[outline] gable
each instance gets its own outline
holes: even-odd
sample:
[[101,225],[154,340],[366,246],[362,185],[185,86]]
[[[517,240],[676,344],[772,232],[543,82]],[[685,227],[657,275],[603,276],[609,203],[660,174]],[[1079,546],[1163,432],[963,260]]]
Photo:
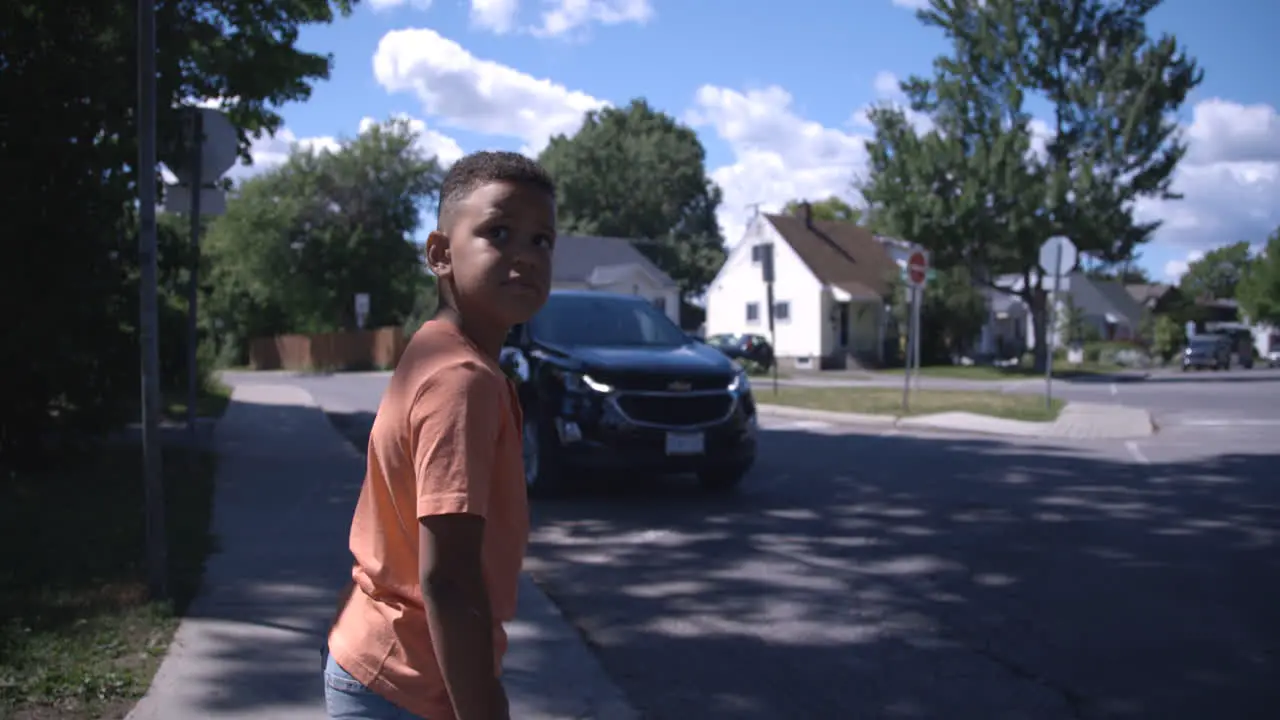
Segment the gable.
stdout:
[[764,215],[768,222],[796,253],[817,279],[822,283],[842,290],[854,299],[880,299],[889,295],[891,279],[900,274],[900,268],[888,251],[869,230],[847,222],[810,220],[788,215]]
[[630,266],[636,266],[661,287],[676,287],[675,281],[645,256],[628,239],[601,237],[564,235],[557,238],[553,264],[552,283],[593,285],[605,275],[615,274]]
[[773,227],[759,216],[749,221],[743,236],[738,243],[729,249],[725,260],[716,276],[708,286],[708,292],[713,291],[727,282],[737,282],[739,278],[749,278],[751,282],[763,282],[762,268],[757,259],[760,245],[772,242],[774,249],[775,279],[807,277],[815,284],[820,283],[808,267],[785,239],[780,236]]

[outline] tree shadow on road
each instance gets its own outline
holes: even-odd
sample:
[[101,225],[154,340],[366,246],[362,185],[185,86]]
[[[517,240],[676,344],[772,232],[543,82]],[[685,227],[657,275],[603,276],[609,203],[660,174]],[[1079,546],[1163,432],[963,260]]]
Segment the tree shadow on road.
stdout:
[[1227,455],[1193,463],[1147,466],[998,441],[766,432],[761,463],[740,496],[714,499],[679,481],[601,491],[577,499],[537,505],[529,569],[596,644],[607,668],[651,718],[724,717],[1146,718],[1261,717],[1275,711],[1280,608],[1280,492],[1258,480],[1274,474],[1278,456]]
[[[737,496],[710,496],[680,478],[639,484],[598,476],[578,497],[534,504],[534,533],[527,568],[596,649],[608,671],[648,718],[918,718],[1269,718],[1280,697],[1273,684],[1280,645],[1280,484],[1268,484],[1280,455],[1221,455],[1190,462],[1144,465],[1118,460],[1115,446],[1103,452],[995,440],[763,431],[760,463]],[[363,447],[372,415],[329,415],[357,447]]]

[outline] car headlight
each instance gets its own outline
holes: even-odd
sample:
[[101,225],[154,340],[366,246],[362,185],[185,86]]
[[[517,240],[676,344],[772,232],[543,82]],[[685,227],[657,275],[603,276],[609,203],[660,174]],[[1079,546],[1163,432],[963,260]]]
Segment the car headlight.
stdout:
[[564,372],[561,376],[565,389],[572,392],[585,392],[608,393],[613,391],[612,387],[593,378],[589,374],[582,373]]
[[745,393],[750,391],[750,381],[745,369],[739,368],[735,374],[728,388],[729,392],[734,393]]

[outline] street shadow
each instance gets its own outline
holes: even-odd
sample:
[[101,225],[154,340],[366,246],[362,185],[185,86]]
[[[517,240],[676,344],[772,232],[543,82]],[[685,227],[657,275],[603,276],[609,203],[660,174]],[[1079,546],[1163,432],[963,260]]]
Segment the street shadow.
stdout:
[[528,565],[535,578],[595,644],[606,668],[648,718],[1119,718],[1272,718],[1280,693],[1274,686],[1280,631],[1279,491],[1261,480],[1274,476],[1278,455],[1225,455],[1193,463],[1141,466],[1044,445],[1013,445],[990,440],[844,435],[776,431],[763,433],[761,463],[737,496],[716,498],[681,480],[614,486],[603,476],[595,493],[535,506],[535,534]]
[[[1272,483],[1280,454],[1229,454],[1176,463],[1142,465],[1123,460],[1123,447],[1092,445],[1087,449],[982,439],[763,431],[760,462],[737,495],[708,495],[688,479],[594,478],[573,498],[535,503],[528,571],[583,633],[609,672],[647,718],[988,718],[1272,718],[1280,696],[1274,684],[1280,647],[1280,485]],[[329,418],[358,447],[364,447],[373,415],[359,412]]]
[[1144,382],[1152,384],[1176,384],[1180,383],[1209,384],[1234,384],[1267,383],[1280,384],[1280,374],[1258,370],[1258,375],[1231,374],[1227,375],[1218,374],[1211,371],[1191,371],[1179,374],[1154,374]]

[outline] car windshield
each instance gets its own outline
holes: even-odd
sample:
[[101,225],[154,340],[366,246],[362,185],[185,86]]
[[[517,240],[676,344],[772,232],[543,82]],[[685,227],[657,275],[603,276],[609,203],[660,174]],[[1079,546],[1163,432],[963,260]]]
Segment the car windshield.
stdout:
[[1217,339],[1203,338],[1195,338],[1190,341],[1190,347],[1195,350],[1213,350],[1218,343]]
[[552,295],[542,310],[530,321],[529,326],[532,336],[543,342],[564,346],[634,347],[678,347],[689,343],[688,336],[662,312],[649,303],[624,297],[573,295]]
[[706,342],[713,345],[719,345],[728,346],[737,344],[738,337],[730,334],[718,334],[709,337]]

